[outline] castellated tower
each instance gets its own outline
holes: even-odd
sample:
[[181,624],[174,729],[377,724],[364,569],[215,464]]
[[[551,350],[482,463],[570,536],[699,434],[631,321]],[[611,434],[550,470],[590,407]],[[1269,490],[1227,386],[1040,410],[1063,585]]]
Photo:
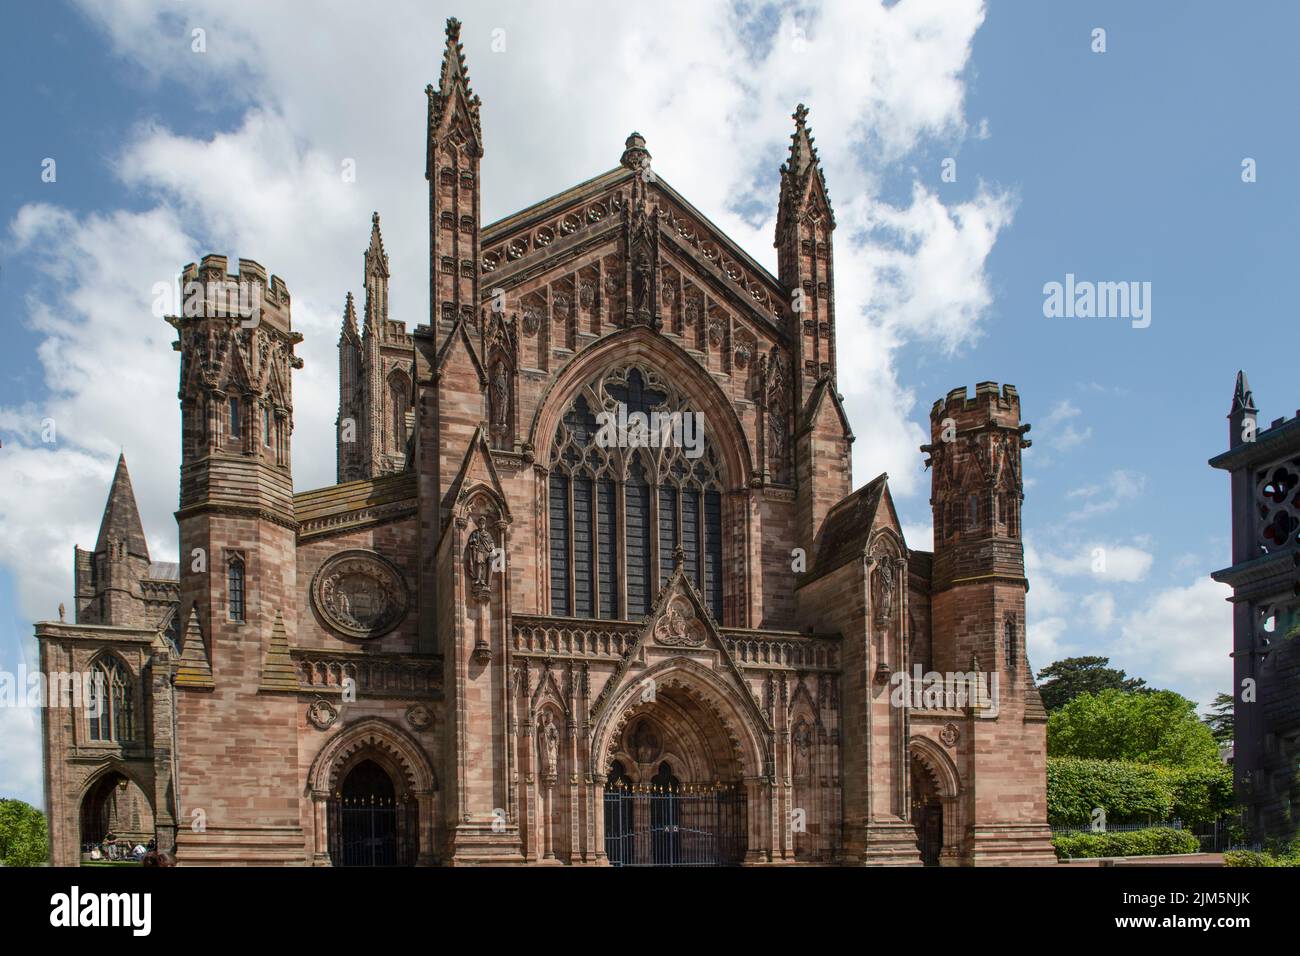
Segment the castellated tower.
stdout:
[[183,313],[168,319],[179,335],[182,450],[179,522],[180,563],[180,613],[186,624],[175,684],[179,751],[183,756],[178,797],[178,850],[194,863],[241,861],[302,862],[299,785],[295,761],[261,764],[248,758],[253,753],[295,754],[297,746],[296,684],[273,665],[287,659],[288,638],[297,625],[295,521],[290,460],[292,421],[291,369],[302,367],[293,350],[302,337],[290,327],[290,296],[283,282],[250,260],[239,260],[237,273],[228,274],[226,257],[210,255],[183,269]]
[[1023,498],[1021,455],[1030,426],[1021,424],[1019,398],[1014,386],[981,381],[971,399],[964,387],[955,389],[931,408],[931,443],[921,448],[931,456],[934,551],[931,591],[932,665],[936,672],[978,673],[996,693],[992,706],[977,707],[971,725],[971,778],[997,782],[978,789],[972,809],[972,862],[1026,861],[1040,851],[1045,859],[1052,854],[1041,781],[1044,775],[1046,718],[1025,653],[1025,574],[1020,515]]

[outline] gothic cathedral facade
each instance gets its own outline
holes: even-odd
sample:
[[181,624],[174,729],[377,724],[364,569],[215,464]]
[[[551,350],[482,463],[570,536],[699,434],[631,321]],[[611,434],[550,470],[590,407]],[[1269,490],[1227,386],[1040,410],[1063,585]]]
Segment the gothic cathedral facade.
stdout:
[[[652,171],[646,140],[633,133],[616,168],[488,226],[480,223],[481,114],[452,19],[437,87],[428,87],[429,318],[411,328],[389,311],[389,263],[376,214],[363,260],[364,302],[346,298],[339,347],[337,485],[296,492],[292,482],[293,370],[301,367],[286,284],[254,262],[209,255],[183,271],[200,304],[175,317],[182,431],[178,564],[151,561],[125,461],[119,461],[95,550],[75,550],[75,618],[37,624],[42,671],[97,676],[83,708],[44,710],[45,778],[54,864],[73,865],[107,836],[157,840],[184,864],[1012,864],[1053,862],[1045,800],[1045,715],[1024,650],[1026,578],[1020,537],[1022,421],[1014,386],[953,390],[930,411],[934,552],[907,546],[884,474],[852,490],[851,428],[838,392],[832,206],[802,105],[781,174],[774,277]],[[910,678],[929,673],[978,678],[980,694],[900,692]],[[213,288],[257,291],[257,321],[213,306]]]

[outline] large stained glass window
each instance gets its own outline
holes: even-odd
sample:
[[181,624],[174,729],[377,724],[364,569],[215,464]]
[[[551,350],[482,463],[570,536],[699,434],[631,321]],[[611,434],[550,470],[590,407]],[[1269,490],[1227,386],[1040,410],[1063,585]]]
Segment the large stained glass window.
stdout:
[[[586,618],[637,619],[648,615],[657,593],[675,570],[679,548],[684,571],[720,623],[723,611],[723,485],[718,458],[710,443],[709,423],[701,417],[691,421],[670,416],[697,412],[655,373],[636,366],[615,369],[588,384],[568,408],[554,436],[547,484],[551,614]],[[657,435],[639,429],[633,413],[660,416]]]

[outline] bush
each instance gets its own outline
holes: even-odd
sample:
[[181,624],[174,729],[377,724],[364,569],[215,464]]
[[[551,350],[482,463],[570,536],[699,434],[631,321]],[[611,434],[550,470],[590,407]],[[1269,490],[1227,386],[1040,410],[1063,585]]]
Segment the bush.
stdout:
[[1056,826],[1081,826],[1090,823],[1094,808],[1103,808],[1108,823],[1140,822],[1170,819],[1174,806],[1174,792],[1161,768],[1129,762],[1062,757],[1050,757],[1047,762],[1047,798],[1049,823]]
[[1221,819],[1230,813],[1234,807],[1233,776],[1231,767],[1222,764],[1215,766],[1184,768],[1162,768],[1162,777],[1170,790],[1173,804],[1171,815],[1187,824],[1210,823]]
[[1058,834],[1052,839],[1058,858],[1089,858],[1127,856],[1146,856],[1195,853],[1199,851],[1199,840],[1189,832],[1166,827],[1154,827],[1136,831]]
[[1094,807],[1102,807],[1110,824],[1178,819],[1189,825],[1212,822],[1228,815],[1234,807],[1231,768],[1223,765],[1187,768],[1161,767],[1131,762],[1059,757],[1050,757],[1047,763],[1048,822],[1056,826],[1076,826],[1089,824]]
[[1224,853],[1224,867],[1270,867],[1278,865],[1273,856],[1265,852],[1245,850],[1233,850]]
[[14,799],[0,799],[0,864],[9,867],[27,867],[40,865],[48,859],[48,847],[46,821],[42,813],[24,802]]

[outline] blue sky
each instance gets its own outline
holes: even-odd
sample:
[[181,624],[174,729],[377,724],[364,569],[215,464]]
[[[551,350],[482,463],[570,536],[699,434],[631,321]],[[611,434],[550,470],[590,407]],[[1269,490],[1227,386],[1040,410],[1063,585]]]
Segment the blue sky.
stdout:
[[[1204,703],[1229,682],[1230,616],[1208,572],[1229,563],[1227,479],[1204,463],[1224,446],[1234,372],[1246,368],[1265,424],[1300,405],[1280,358],[1291,341],[1300,137],[1285,98],[1298,87],[1293,46],[1300,9],[1282,2],[1239,5],[1098,3],[672,4],[652,22],[594,5],[547,17],[532,5],[412,3],[377,14],[338,2],[305,18],[290,5],[157,3],[5,5],[0,16],[6,96],[0,177],[0,669],[35,660],[31,624],[70,600],[72,544],[92,544],[117,449],[126,449],[155,559],[172,559],[178,446],[171,332],[149,313],[150,288],[205,251],[254,258],[288,280],[309,366],[296,377],[295,477],[301,489],[331,480],[335,332],[344,291],[357,288],[371,209],[380,209],[394,269],[394,316],[413,324],[424,317],[423,84],[435,81],[444,17],[459,14],[474,88],[483,98],[486,221],[614,166],[630,129],[645,133],[660,174],[769,267],[778,167],[797,101],[808,102],[835,209],[840,375],[855,433],[855,484],[887,469],[912,547],[929,547],[928,481],[919,455],[931,403],[952,388],[990,379],[1017,385],[1035,446],[1025,455],[1030,659],[1038,669],[1060,657],[1089,652]],[[1151,282],[1152,324],[1139,330],[1125,320],[1044,318],[1043,286],[1070,273],[1082,280]],[[40,798],[35,714],[0,707],[0,795]],[[590,83],[594,51],[615,61],[608,82]],[[359,181],[340,186],[337,166],[355,157]],[[1107,573],[1091,571],[1093,548],[1107,549]],[[43,158],[57,160],[57,182],[41,182]],[[57,443],[39,440],[45,417],[58,424]],[[1256,160],[1257,182],[1242,183],[1241,162]],[[207,53],[192,51],[193,28],[206,30]],[[944,159],[956,159],[957,182],[941,181]],[[1091,52],[1096,27],[1106,30],[1106,53]]]

